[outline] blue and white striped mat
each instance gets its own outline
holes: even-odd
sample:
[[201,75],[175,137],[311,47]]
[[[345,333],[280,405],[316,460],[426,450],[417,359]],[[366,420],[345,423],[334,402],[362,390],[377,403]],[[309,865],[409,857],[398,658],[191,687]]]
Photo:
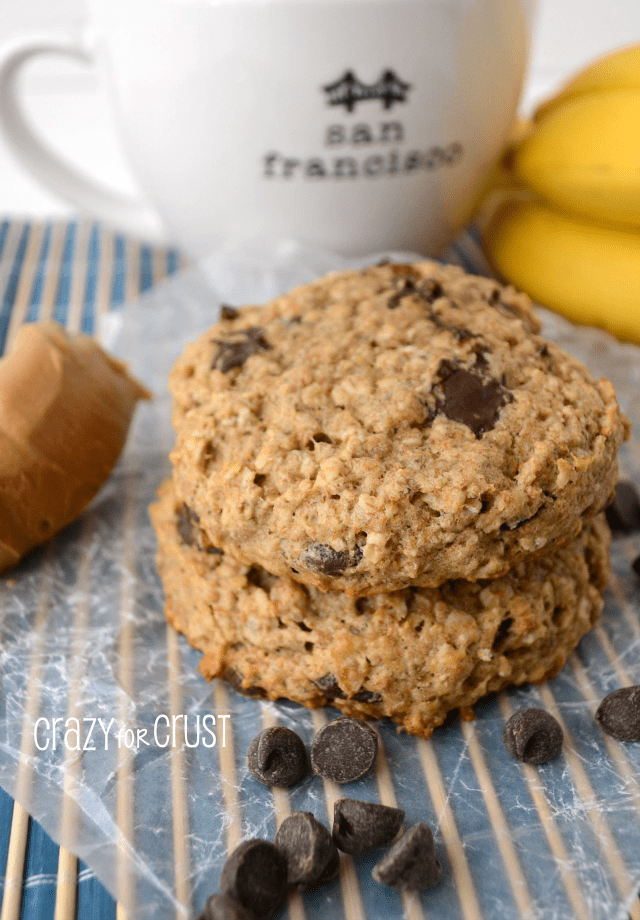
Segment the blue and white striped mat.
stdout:
[[[116,904],[98,884],[96,874],[119,900],[118,915],[157,920],[193,916],[216,887],[226,852],[249,835],[273,837],[277,825],[290,810],[310,810],[328,825],[337,788],[312,776],[290,792],[259,787],[247,773],[244,754],[258,729],[276,722],[293,727],[308,742],[334,710],[310,712],[292,704],[273,704],[243,698],[218,681],[208,685],[196,672],[199,656],[166,626],[154,560],[155,544],[145,511],[168,467],[166,453],[171,439],[165,385],[167,367],[185,340],[214,318],[217,299],[198,272],[181,268],[176,252],[154,251],[82,223],[24,224],[4,223],[0,239],[0,333],[4,347],[22,321],[51,315],[75,329],[95,330],[97,320],[127,300],[127,318],[120,342],[135,369],[160,396],[138,414],[125,455],[105,489],[84,515],[46,548],[36,551],[0,584],[0,676],[2,683],[0,734],[0,782],[64,846],[60,851],[4,792],[0,797],[1,853],[5,863],[2,919],[54,917],[59,920],[114,917]],[[405,810],[407,824],[421,819],[432,826],[444,872],[440,884],[425,893],[400,895],[371,881],[376,855],[344,860],[339,882],[304,896],[292,895],[283,914],[293,920],[619,920],[640,917],[640,745],[618,743],[603,735],[592,720],[598,701],[614,687],[640,681],[640,585],[629,567],[640,541],[632,536],[615,542],[613,553],[614,576],[602,621],[580,645],[559,676],[541,687],[526,687],[489,698],[477,706],[475,722],[452,721],[426,741],[398,734],[387,721],[378,725],[382,749],[375,773],[342,790],[348,795],[397,805]],[[128,730],[152,732],[159,715],[200,715],[217,714],[217,746],[119,747],[77,754],[63,748],[38,752],[31,741],[36,718],[111,717]],[[625,410],[640,424],[640,351],[547,317],[550,333],[595,369],[612,375]],[[561,757],[538,768],[513,762],[500,742],[505,719],[513,710],[527,705],[541,705],[561,720],[567,741]],[[640,443],[633,439],[622,451],[623,472],[640,486]],[[477,238],[471,233],[458,243],[454,256],[469,267],[481,267]]]

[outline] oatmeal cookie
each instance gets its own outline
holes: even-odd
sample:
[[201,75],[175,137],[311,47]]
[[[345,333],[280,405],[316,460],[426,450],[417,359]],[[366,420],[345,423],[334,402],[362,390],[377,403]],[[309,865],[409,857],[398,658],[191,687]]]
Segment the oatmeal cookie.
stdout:
[[455,577],[470,580],[497,577],[551,542],[576,538],[585,519],[601,511],[613,495],[617,474],[616,453],[628,430],[609,381],[595,380],[584,365],[538,335],[539,323],[526,296],[489,279],[467,275],[459,268],[431,263],[391,264],[330,275],[261,307],[223,310],[221,321],[186,349],[170,376],[177,441],[172,456],[176,491],[196,514],[211,541],[237,560],[310,585],[359,597],[416,586],[436,586]]
[[196,515],[176,497],[172,482],[165,482],[151,511],[159,546],[157,561],[164,586],[167,618],[203,655],[199,668],[206,678],[224,677],[237,689],[252,696],[290,699],[312,708],[332,703],[348,716],[388,717],[408,732],[427,738],[452,709],[472,706],[481,696],[509,685],[546,679],[556,674],[580,639],[593,625],[602,610],[601,593],[609,577],[609,531],[602,515],[597,515],[571,544],[550,547],[544,555],[517,564],[511,572],[495,580],[453,581],[436,588],[407,588],[397,592],[356,599],[271,575],[258,565],[242,565],[214,547],[202,544]]

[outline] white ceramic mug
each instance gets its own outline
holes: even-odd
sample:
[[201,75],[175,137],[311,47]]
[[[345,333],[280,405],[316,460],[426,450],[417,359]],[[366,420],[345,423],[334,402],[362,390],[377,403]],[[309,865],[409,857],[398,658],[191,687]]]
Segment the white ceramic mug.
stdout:
[[[292,239],[351,255],[397,248],[436,254],[468,219],[475,194],[507,135],[514,118],[528,55],[533,0],[89,0],[92,39],[27,38],[6,48],[0,59],[0,128],[25,167],[53,191],[84,212],[144,238],[175,241],[193,256],[200,256],[236,239]],[[17,77],[25,61],[44,52],[65,54],[106,69],[123,148],[140,186],[143,201],[129,201],[78,174],[46,148],[23,119]]]

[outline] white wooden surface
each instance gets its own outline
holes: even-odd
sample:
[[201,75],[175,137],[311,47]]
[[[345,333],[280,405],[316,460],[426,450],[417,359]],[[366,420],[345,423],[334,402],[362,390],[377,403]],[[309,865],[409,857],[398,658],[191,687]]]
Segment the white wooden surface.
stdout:
[[[52,57],[35,63],[25,75],[28,111],[41,133],[68,158],[117,188],[128,192],[135,186],[117,142],[104,89],[99,75]],[[524,92],[522,107],[525,112],[539,99],[549,93],[573,72],[598,55],[625,44],[640,41],[640,0],[539,0],[539,11],[529,76]],[[0,0],[0,45],[13,37],[27,33],[55,30],[72,33],[81,27],[84,19],[84,0]],[[45,191],[28,176],[10,154],[0,138],[0,213],[27,215],[67,215],[71,208]]]

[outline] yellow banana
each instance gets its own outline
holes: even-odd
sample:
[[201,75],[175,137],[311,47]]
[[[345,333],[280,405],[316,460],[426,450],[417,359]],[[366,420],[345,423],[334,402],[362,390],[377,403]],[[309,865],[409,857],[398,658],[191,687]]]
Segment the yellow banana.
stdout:
[[540,121],[570,99],[602,91],[633,89],[640,89],[640,44],[635,44],[613,52],[597,60],[573,78],[558,92],[538,106],[533,117],[535,121]]
[[493,215],[484,233],[485,251],[497,272],[541,304],[562,313],[573,321],[602,327],[621,338],[640,343],[640,232],[604,226],[586,222],[555,211],[532,196],[525,198],[519,194],[504,199]]
[[604,91],[568,99],[560,106],[536,124],[514,151],[512,163],[516,177],[555,206],[597,221],[603,221],[640,228],[640,86],[635,90]]

